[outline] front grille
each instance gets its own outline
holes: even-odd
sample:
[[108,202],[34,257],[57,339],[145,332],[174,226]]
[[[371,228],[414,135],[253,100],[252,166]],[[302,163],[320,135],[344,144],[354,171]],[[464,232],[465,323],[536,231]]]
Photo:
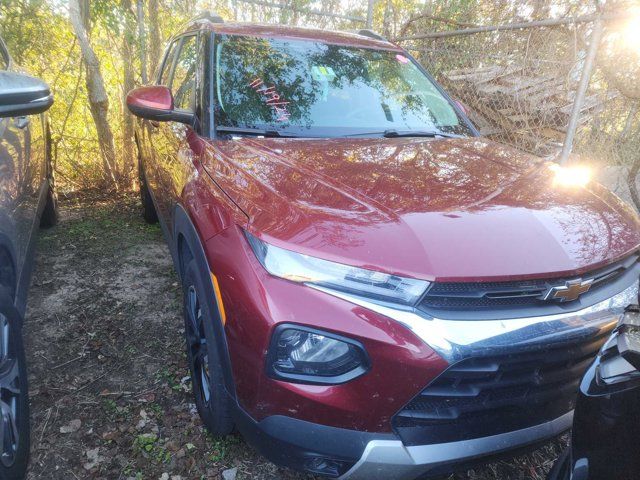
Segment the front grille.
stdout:
[[555,419],[573,409],[580,380],[610,332],[601,332],[595,336],[581,341],[552,346],[546,345],[519,352],[469,358],[451,366],[430,384],[395,416],[393,422],[394,428],[407,445],[450,442],[488,436],[529,427]]
[[[536,280],[505,282],[434,282],[420,303],[419,308],[428,313],[438,317],[439,312],[463,311],[476,312],[483,310],[491,310],[529,308],[541,308],[558,303],[543,299],[551,287],[565,285],[566,281],[574,280],[579,277],[572,277],[548,280]],[[583,297],[592,297],[621,279],[627,272],[638,264],[638,255],[632,255],[624,260],[601,269],[582,275],[581,279],[593,279],[593,283],[588,293]],[[569,305],[581,302],[577,300],[564,305]]]

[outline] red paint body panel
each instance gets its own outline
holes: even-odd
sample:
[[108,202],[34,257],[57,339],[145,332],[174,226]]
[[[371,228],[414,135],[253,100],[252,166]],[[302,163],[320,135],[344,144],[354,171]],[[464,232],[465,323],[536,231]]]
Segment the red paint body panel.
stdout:
[[[238,227],[232,227],[209,240],[206,245],[206,252],[219,282],[227,315],[226,330],[238,398],[245,409],[258,421],[269,415],[283,415],[332,426],[375,432],[391,431],[390,419],[402,406],[448,365],[445,361],[407,329],[395,321],[319,291],[271,276],[262,268]],[[371,359],[371,370],[360,378],[342,385],[326,386],[293,384],[269,379],[264,372],[265,358],[272,331],[277,324],[284,322],[308,325],[359,340],[365,347]]]
[[267,241],[287,249],[357,266],[429,280],[454,281],[547,278],[578,274],[618,260],[640,246],[640,222],[633,210],[597,183],[584,188],[555,185],[553,171],[542,160],[483,138],[434,140],[416,139],[312,140],[284,139],[248,139],[207,143],[202,165],[250,218],[250,231]]

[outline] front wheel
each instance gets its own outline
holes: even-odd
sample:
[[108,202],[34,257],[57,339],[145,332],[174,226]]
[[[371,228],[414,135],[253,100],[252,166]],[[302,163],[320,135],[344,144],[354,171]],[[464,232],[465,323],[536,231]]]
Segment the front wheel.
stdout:
[[0,480],[14,480],[23,479],[27,468],[30,444],[30,437],[28,391],[25,356],[22,338],[21,322],[16,311],[6,294],[0,291]]
[[231,416],[231,406],[225,390],[220,352],[215,342],[211,309],[215,307],[205,294],[202,282],[194,259],[186,267],[183,283],[185,334],[187,350],[187,357],[191,374],[193,392],[197,409],[206,427],[213,435],[222,436],[230,434],[233,429],[233,422]]

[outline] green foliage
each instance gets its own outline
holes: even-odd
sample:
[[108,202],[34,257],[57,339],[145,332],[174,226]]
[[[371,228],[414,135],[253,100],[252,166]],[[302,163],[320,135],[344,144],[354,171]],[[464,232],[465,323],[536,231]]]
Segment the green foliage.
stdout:
[[[367,0],[273,0],[274,3],[286,3],[290,8],[282,9],[266,7],[242,0],[158,0],[157,25],[161,40],[149,45],[151,28],[148,7],[151,0],[79,0],[89,7],[89,34],[91,45],[98,58],[109,101],[109,119],[116,149],[116,173],[123,178],[121,184],[125,189],[131,186],[134,174],[135,153],[125,119],[129,115],[124,104],[125,90],[125,70],[132,71],[134,84],[142,83],[141,46],[137,21],[137,3],[143,1],[145,17],[143,29],[147,43],[148,72],[159,62],[160,58],[149,58],[153,52],[162,52],[160,46],[200,9],[215,10],[228,20],[277,23],[333,29],[350,30],[364,27],[362,21],[315,15],[311,10],[365,18],[367,11]],[[50,111],[54,159],[58,184],[62,192],[104,186],[105,179],[96,130],[89,107],[85,68],[79,46],[68,17],[68,0],[0,0],[0,34],[7,44],[16,63],[32,74],[42,78],[50,84],[56,100]],[[593,11],[593,2],[536,0],[498,2],[473,0],[376,0],[374,12],[374,29],[391,37],[462,28],[472,25],[486,25],[564,16],[582,15]],[[617,111],[613,120],[595,125],[590,137],[598,141],[580,140],[578,146],[582,152],[594,153],[594,145],[602,145],[610,154],[611,163],[633,162],[637,143],[638,67],[634,71],[617,68],[629,64],[628,54],[614,48],[615,37],[608,36],[599,63],[605,72],[595,82],[632,93],[634,97]],[[434,43],[425,42],[412,44],[424,49],[416,53],[436,74],[455,58],[456,65],[495,63],[498,46],[492,43],[492,36],[485,34],[486,42],[479,48],[479,36],[458,37],[448,40],[447,48],[436,51]],[[638,0],[613,0],[606,5],[627,8]],[[517,51],[524,51],[530,43],[527,35],[521,34]],[[545,53],[552,61],[557,61],[552,50]],[[624,132],[624,141],[610,132]],[[630,115],[628,105],[637,105]],[[517,59],[506,58],[511,63]]]
[[171,459],[171,454],[162,445],[157,435],[150,433],[144,433],[146,434],[141,434],[136,437],[133,444],[133,450],[137,453],[145,456],[158,463],[168,463]]
[[[52,150],[59,188],[61,192],[80,189],[95,188],[104,184],[101,156],[95,127],[90,113],[85,82],[85,67],[82,61],[79,46],[69,21],[66,0],[0,0],[0,35],[4,40],[16,64],[33,75],[43,78],[50,85],[56,101],[49,112],[52,131]],[[123,149],[123,122],[125,111],[123,86],[122,88],[124,63],[133,64],[136,84],[141,84],[141,67],[138,52],[137,27],[129,39],[137,45],[133,56],[123,53],[123,38],[127,19],[136,27],[135,0],[128,2],[132,8],[124,9],[122,0],[90,0],[91,11],[90,41],[98,57],[109,99],[109,118],[116,146],[117,162],[122,171],[125,163],[132,160]],[[192,15],[190,2],[176,1],[159,2],[160,30],[164,39],[175,33],[176,29]],[[157,63],[157,58],[148,60]]]

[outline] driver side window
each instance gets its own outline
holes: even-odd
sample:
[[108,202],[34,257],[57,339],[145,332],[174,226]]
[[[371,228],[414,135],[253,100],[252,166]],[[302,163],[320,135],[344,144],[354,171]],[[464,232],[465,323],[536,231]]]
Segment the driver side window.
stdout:
[[190,111],[195,111],[197,56],[198,58],[197,36],[193,35],[183,38],[180,50],[175,63],[174,71],[170,86],[174,99],[174,106],[178,109]]
[[162,66],[162,70],[158,80],[158,84],[161,85],[168,86],[169,78],[173,65],[176,52],[176,47],[180,40],[178,39],[171,44],[165,56],[164,62]]

